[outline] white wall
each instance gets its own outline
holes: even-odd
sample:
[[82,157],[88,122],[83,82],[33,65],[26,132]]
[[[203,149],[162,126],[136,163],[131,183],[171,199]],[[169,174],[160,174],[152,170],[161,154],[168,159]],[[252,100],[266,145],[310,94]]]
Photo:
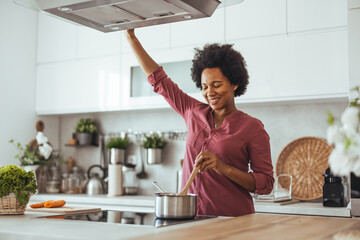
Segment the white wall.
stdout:
[[[2,0],[0,3],[0,27],[1,31],[0,44],[0,107],[1,114],[0,121],[0,166],[21,163],[13,157],[17,152],[15,148],[9,143],[9,139],[14,139],[24,144],[26,144],[36,136],[35,123],[38,119],[35,113],[35,92],[36,70],[37,23],[37,13],[14,4],[11,0]],[[59,117],[40,117],[45,123],[45,135],[47,135],[54,146],[58,148]]]

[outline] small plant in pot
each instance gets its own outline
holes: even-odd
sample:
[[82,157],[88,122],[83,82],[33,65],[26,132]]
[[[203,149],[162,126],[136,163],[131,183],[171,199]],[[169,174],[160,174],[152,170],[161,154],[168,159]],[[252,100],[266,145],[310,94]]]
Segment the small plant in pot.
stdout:
[[97,128],[95,123],[92,119],[88,118],[81,118],[77,124],[76,128],[75,129],[76,133],[76,137],[79,145],[90,145],[92,144],[94,135],[97,133]]
[[158,164],[162,162],[161,155],[162,149],[165,147],[166,143],[163,137],[156,133],[152,133],[152,134],[143,136],[145,137],[145,139],[140,146],[144,147],[146,150],[146,159],[148,164]]
[[42,156],[38,148],[34,148],[32,147],[28,144],[24,146],[19,142],[15,142],[12,138],[9,142],[14,144],[17,148],[18,150],[18,154],[14,156],[20,160],[20,162],[21,166],[25,167],[26,166],[32,166],[37,165],[35,166],[44,165],[49,161],[43,156]]
[[33,170],[28,172],[21,168],[15,165],[8,165],[0,168],[0,214],[24,214],[25,209],[28,202],[32,194],[36,193],[37,187],[35,178]]
[[127,147],[128,147],[130,143],[127,137],[126,136],[124,137],[111,137],[108,141],[105,148],[110,149],[110,163],[113,164],[125,164],[125,151]]

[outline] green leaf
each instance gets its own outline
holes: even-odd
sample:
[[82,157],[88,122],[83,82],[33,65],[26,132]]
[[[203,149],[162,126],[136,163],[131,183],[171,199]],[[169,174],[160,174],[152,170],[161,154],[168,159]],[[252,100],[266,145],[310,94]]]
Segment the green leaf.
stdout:
[[358,96],[357,98],[353,99],[355,100],[350,102],[350,106],[359,106],[360,104],[359,105],[359,100],[360,100]]
[[146,140],[143,141],[141,145],[145,148],[159,148],[161,149],[165,147],[165,143],[166,144],[164,139],[156,133],[154,133],[149,136],[147,136],[145,135]]
[[35,193],[37,189],[36,180],[33,171],[27,172],[23,169],[18,167],[15,165],[8,165],[0,168],[0,197],[4,197],[13,191],[19,201],[20,205],[24,205],[28,202],[30,197],[30,193]]
[[331,112],[327,112],[328,116],[328,117],[327,121],[330,126],[332,126],[334,124],[335,120],[335,119]]
[[97,133],[97,129],[95,123],[92,119],[88,118],[81,118],[77,124],[76,128],[75,126],[75,131],[79,133]]
[[115,138],[110,138],[106,145],[106,148],[110,149],[113,148],[122,149],[126,149],[129,145],[129,140],[125,137],[126,138],[117,137],[113,137]]
[[344,142],[345,150],[348,150],[349,148],[353,143],[351,140],[352,139],[347,138]]
[[359,86],[355,86],[355,87],[350,90],[353,91],[357,91],[360,95],[360,87]]

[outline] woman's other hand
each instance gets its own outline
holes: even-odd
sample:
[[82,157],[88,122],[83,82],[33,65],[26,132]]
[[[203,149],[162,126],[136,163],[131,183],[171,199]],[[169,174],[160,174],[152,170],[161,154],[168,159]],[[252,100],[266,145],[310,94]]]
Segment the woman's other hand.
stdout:
[[210,169],[214,169],[217,173],[222,174],[223,174],[228,165],[227,165],[220,160],[214,153],[207,151],[203,151],[199,153],[195,161],[195,167],[200,165],[200,172],[203,173],[209,170]]

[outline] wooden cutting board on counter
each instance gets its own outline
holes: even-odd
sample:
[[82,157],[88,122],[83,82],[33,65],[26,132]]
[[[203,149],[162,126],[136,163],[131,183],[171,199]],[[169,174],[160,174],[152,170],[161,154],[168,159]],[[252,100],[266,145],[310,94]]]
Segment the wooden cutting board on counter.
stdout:
[[100,208],[92,208],[86,207],[68,206],[62,206],[64,207],[52,208],[44,208],[46,207],[40,208],[32,208],[28,207],[27,206],[26,211],[31,212],[37,212],[54,213],[71,213],[84,212],[95,211],[99,211],[102,209]]

